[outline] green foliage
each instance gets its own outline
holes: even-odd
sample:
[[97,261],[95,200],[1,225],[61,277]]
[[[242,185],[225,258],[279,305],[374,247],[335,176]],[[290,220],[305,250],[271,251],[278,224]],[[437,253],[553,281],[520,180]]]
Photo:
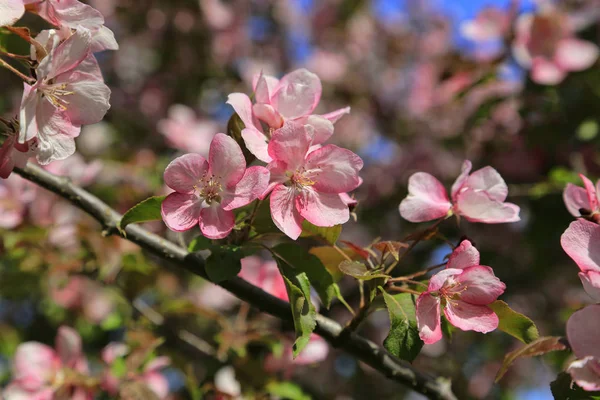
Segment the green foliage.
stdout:
[[339,269],[345,274],[353,277],[360,280],[369,280],[381,278],[385,281],[390,278],[388,275],[380,273],[380,270],[369,270],[366,265],[360,262],[354,261],[345,260],[339,264]]
[[342,230],[342,225],[336,225],[332,227],[322,227],[316,226],[309,222],[310,221],[305,220],[302,225],[302,230],[301,237],[310,237],[314,236],[318,237],[322,239],[331,245],[334,245],[341,234]]
[[552,393],[555,400],[600,400],[600,392],[591,392],[585,391],[572,381],[570,374],[563,372],[557,376],[557,379],[550,384]]
[[506,354],[501,368],[498,372],[496,378],[497,383],[504,375],[512,363],[518,358],[539,356],[554,351],[565,350],[566,346],[562,342],[560,337],[542,337],[518,349]]
[[499,321],[500,319],[498,329],[516,338],[524,343],[529,343],[539,338],[539,332],[533,321],[527,317],[513,310],[504,302],[500,300],[498,300],[488,306],[498,315]]
[[408,293],[403,293],[395,295],[390,295],[380,288],[386,305],[388,310],[391,326],[388,336],[384,339],[384,346],[391,354],[405,360],[412,362],[419,353],[424,343],[420,338],[416,320],[414,296]]
[[282,399],[297,400],[311,400],[311,397],[303,392],[299,386],[292,382],[279,382],[273,381],[268,383],[265,389],[270,394],[277,397]]
[[129,224],[134,223],[154,221],[162,219],[161,214],[161,205],[166,196],[153,196],[137,204],[126,212],[119,223],[119,227],[122,231]]
[[198,236],[192,240],[188,246],[188,252],[195,252],[203,250],[206,250],[210,248],[212,244],[212,240],[205,237],[201,235]]
[[210,248],[211,252],[210,256],[206,258],[205,267],[206,273],[211,281],[217,283],[233,278],[241,271],[241,260],[245,255],[243,250],[241,247],[232,245],[222,245],[220,246],[213,246]]

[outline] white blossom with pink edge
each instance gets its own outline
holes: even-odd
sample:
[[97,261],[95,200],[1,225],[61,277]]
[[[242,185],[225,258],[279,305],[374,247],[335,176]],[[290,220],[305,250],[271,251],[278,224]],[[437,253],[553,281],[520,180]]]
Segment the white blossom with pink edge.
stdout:
[[25,399],[46,400],[53,400],[56,392],[67,394],[69,399],[82,400],[90,400],[94,397],[89,391],[74,384],[72,377],[68,380],[65,368],[83,376],[87,376],[89,372],[86,358],[82,350],[82,343],[79,334],[71,328],[62,325],[57,332],[55,350],[44,344],[37,342],[27,342],[20,345],[16,351],[13,370],[13,379],[2,394],[4,400],[21,400]]
[[573,259],[580,269],[579,276],[581,280],[585,291],[596,301],[600,302],[600,225],[594,223],[583,219],[579,219],[572,222],[561,237],[561,244],[564,251]]
[[498,172],[491,167],[485,167],[470,174],[472,166],[471,162],[467,160],[463,165],[461,174],[454,183],[452,187],[452,203],[442,183],[430,174],[423,172],[418,172],[409,177],[408,190],[408,196],[401,202],[399,209],[401,216],[411,222],[424,222],[446,217],[452,214],[460,216],[472,222],[491,223],[503,223],[520,221],[519,207],[514,204],[505,202],[508,192],[508,187]]
[[12,25],[22,17],[25,11],[25,7],[22,0],[0,0],[0,26]]
[[357,188],[361,183],[358,173],[363,167],[363,160],[351,151],[329,144],[311,151],[315,130],[309,125],[303,125],[293,122],[287,122],[283,127],[275,131],[268,146],[268,152],[273,161],[266,166],[272,174],[269,188],[264,195],[270,194],[270,207],[272,218],[276,226],[289,237],[295,240],[299,237],[302,230],[302,223],[305,219],[316,226],[329,227],[347,222],[350,216],[348,204],[341,195]]
[[[568,210],[574,217],[600,217],[600,180],[597,181],[596,186],[588,178],[581,174],[579,174],[584,184],[584,188],[568,183],[566,186],[563,193],[563,199]],[[585,215],[581,215],[583,210]]]
[[208,160],[198,154],[187,154],[176,159],[167,166],[164,175],[165,183],[176,192],[168,195],[162,204],[161,209],[163,220],[172,231],[186,231],[199,224],[203,235],[212,239],[220,239],[226,237],[234,227],[234,214],[232,210],[245,206],[255,200],[266,190],[269,180],[269,170],[260,166],[254,166],[246,169],[246,163],[241,149],[234,139],[219,132],[211,142]]
[[567,323],[567,337],[570,345],[577,359],[570,364],[567,371],[575,382],[582,388],[587,391],[600,391],[600,305],[591,305],[574,313],[569,319]]
[[515,58],[522,67],[531,70],[531,79],[536,83],[548,85],[560,84],[569,72],[580,71],[590,68],[596,61],[600,53],[598,46],[591,42],[577,39],[573,28],[567,15],[554,10],[544,10],[538,14],[525,14],[520,16],[516,23],[515,38],[512,45]]
[[215,122],[208,120],[199,120],[192,109],[184,105],[177,104],[170,107],[168,113],[168,118],[158,121],[157,129],[166,139],[169,145],[174,148],[183,151],[200,154],[204,157],[208,157],[211,140],[215,136],[218,126]]
[[[231,105],[245,125],[241,133],[247,148],[260,160],[267,163],[273,161],[268,149],[268,144],[273,131],[282,127],[284,122],[291,121],[301,124],[310,125],[314,131],[313,144],[321,144],[330,138],[334,130],[333,124],[350,111],[349,106],[324,115],[312,115],[320,100],[322,92],[321,82],[318,76],[305,69],[298,69],[286,75],[279,80],[275,77],[259,74],[254,78],[255,103],[244,93],[233,93],[229,95],[227,103]],[[261,121],[268,127],[265,132],[262,128]]]
[[441,321],[441,312],[442,308],[449,323],[464,331],[475,331],[483,333],[487,333],[497,329],[499,322],[498,317],[488,305],[495,301],[504,291],[506,287],[494,274],[492,268],[480,265],[479,253],[469,240],[464,240],[453,252],[450,257],[446,268],[433,276],[429,282],[428,289],[419,296],[416,303],[416,317],[420,338],[427,344],[435,343],[442,338]]
[[37,147],[36,151],[38,162],[44,165],[52,161],[66,158],[75,152],[74,138],[78,136],[82,125],[100,122],[110,107],[109,101],[110,90],[95,73],[90,72],[88,63],[84,63],[90,53],[91,36],[89,30],[80,27],[74,34],[61,43],[54,39],[52,51],[42,59],[36,70],[37,80],[33,87],[25,83],[20,113],[20,126],[19,143],[24,143],[37,137]]

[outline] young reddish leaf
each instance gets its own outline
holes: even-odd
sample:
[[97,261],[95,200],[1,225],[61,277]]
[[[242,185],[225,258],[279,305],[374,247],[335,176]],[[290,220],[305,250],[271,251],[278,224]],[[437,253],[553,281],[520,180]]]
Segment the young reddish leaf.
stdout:
[[524,343],[529,343],[539,338],[539,332],[533,321],[527,317],[513,310],[504,302],[500,300],[497,300],[488,306],[497,314],[499,321],[498,329],[516,338]]
[[356,245],[348,241],[342,241],[340,242],[344,244],[347,246],[360,257],[366,260],[369,258],[370,254],[369,252],[359,246]]
[[410,246],[402,242],[394,241],[382,241],[373,245],[374,248],[378,250],[383,254],[385,253],[389,253],[397,260],[399,260],[399,252],[401,248],[406,248]]
[[508,353],[505,356],[502,366],[498,372],[495,381],[497,382],[502,378],[510,366],[517,358],[538,356],[554,351],[566,350],[566,346],[562,341],[562,337],[542,337],[518,349]]

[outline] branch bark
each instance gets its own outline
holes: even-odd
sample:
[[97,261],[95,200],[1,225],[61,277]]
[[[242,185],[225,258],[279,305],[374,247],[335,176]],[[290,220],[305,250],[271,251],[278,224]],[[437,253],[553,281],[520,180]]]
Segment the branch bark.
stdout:
[[[100,223],[103,229],[102,235],[117,235],[138,245],[147,251],[178,267],[185,269],[192,273],[207,279],[203,258],[171,242],[136,225],[128,225],[123,233],[116,228],[122,216],[95,196],[70,182],[67,178],[56,176],[32,164],[29,164],[23,168],[15,168],[15,172],[25,179],[35,183],[71,202],[75,206],[90,215]],[[315,332],[329,342],[332,346],[343,349],[389,378],[402,384],[432,399],[449,400],[456,400],[449,382],[415,370],[409,363],[394,357],[378,345],[354,333],[342,334],[343,330],[339,323],[318,314]],[[279,299],[237,277],[218,284],[240,299],[265,312],[283,320],[293,322],[289,303]]]

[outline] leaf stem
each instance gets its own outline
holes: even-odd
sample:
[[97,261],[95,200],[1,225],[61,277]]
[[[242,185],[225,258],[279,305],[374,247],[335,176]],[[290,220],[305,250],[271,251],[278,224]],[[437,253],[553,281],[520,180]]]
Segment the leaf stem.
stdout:
[[28,84],[32,84],[36,82],[35,81],[34,79],[25,75],[21,72],[19,71],[11,65],[7,63],[7,62],[0,58],[0,66],[1,66],[7,69],[15,74],[24,81],[28,83]]

